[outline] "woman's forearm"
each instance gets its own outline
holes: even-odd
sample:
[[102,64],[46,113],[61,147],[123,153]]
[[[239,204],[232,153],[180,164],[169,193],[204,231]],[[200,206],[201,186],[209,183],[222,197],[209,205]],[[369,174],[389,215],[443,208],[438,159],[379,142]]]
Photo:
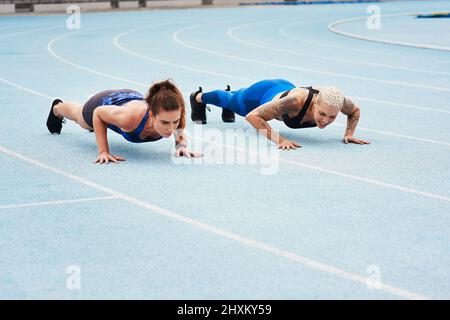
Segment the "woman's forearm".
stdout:
[[267,122],[268,121],[297,110],[302,101],[300,97],[296,95],[291,95],[274,101],[270,101],[260,106],[253,110],[245,117],[248,122],[256,129],[270,140],[278,144],[279,144],[286,140],[284,137],[280,136],[276,130],[273,130]]
[[98,147],[99,153],[105,152],[109,153],[109,148],[107,138],[107,124],[102,120],[99,118],[94,109],[93,120],[93,125],[96,138],[97,145]]
[[358,107],[353,113],[347,116],[347,125],[346,127],[345,136],[353,136],[354,133],[356,129],[356,127],[360,117],[360,110]]
[[284,138],[271,128],[269,124],[263,119],[257,115],[255,114],[250,114],[246,116],[246,120],[256,129],[267,138],[272,141],[278,144],[282,141],[283,141]]

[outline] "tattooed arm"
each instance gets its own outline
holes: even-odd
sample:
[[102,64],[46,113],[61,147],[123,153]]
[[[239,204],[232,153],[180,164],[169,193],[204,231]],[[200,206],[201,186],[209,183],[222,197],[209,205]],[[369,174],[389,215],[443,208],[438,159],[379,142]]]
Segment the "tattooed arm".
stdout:
[[297,95],[292,94],[281,99],[270,101],[260,106],[252,111],[245,117],[248,122],[262,134],[277,144],[280,149],[296,149],[297,147],[301,147],[298,143],[289,140],[281,136],[274,130],[270,126],[267,122],[268,121],[299,110],[299,108],[302,104],[302,99]]
[[353,103],[349,98],[345,98],[343,107],[340,111],[347,116],[347,124],[346,129],[343,140],[344,143],[369,144],[370,142],[364,140],[358,139],[353,136],[358,122],[360,117],[360,108]]

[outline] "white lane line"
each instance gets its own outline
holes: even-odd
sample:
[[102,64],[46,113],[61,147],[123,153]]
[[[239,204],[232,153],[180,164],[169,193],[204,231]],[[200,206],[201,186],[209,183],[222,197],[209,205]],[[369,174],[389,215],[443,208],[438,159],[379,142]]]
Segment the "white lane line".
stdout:
[[270,156],[260,153],[245,149],[238,148],[233,146],[230,146],[213,141],[208,141],[192,137],[194,139],[201,141],[205,143],[215,144],[226,148],[259,156],[271,160],[275,161],[279,161],[290,164],[302,167],[307,169],[337,176],[354,180],[363,182],[385,188],[392,189],[425,197],[450,203],[450,197],[445,196],[417,190],[397,185],[363,177],[355,175],[345,173],[316,166],[307,164],[296,160],[292,160],[280,157]]
[[249,79],[221,73],[211,71],[207,71],[194,68],[184,65],[178,64],[157,59],[146,56],[132,51],[128,49],[121,45],[118,41],[121,37],[133,32],[155,27],[158,27],[156,26],[147,27],[143,27],[130,30],[119,34],[114,37],[113,40],[114,45],[121,50],[133,56],[159,64],[166,65],[190,71],[199,72],[206,74],[228,78],[241,80],[248,81],[254,81],[251,79]]
[[182,28],[174,32],[172,35],[174,41],[187,48],[208,54],[230,59],[268,66],[278,68],[297,71],[312,72],[310,73],[328,75],[338,77],[367,81],[396,85],[406,87],[418,88],[423,89],[450,92],[450,88],[444,87],[439,87],[391,80],[359,76],[349,74],[330,72],[326,71],[293,66],[269,62],[227,54],[198,47],[190,44],[180,39],[179,35],[184,32],[198,28],[212,25],[216,23],[200,24]]
[[[439,46],[435,45],[430,45],[412,42],[407,42],[387,40],[380,38],[371,37],[363,36],[355,34],[349,32],[341,31],[335,27],[341,24],[357,21],[364,20],[368,19],[367,15],[362,17],[352,18],[348,19],[344,19],[332,22],[327,26],[330,31],[340,35],[362,40],[380,43],[394,45],[419,48],[422,49],[427,49],[443,51],[450,52],[450,47]],[[381,17],[391,17],[412,15],[420,13],[404,13],[402,14],[397,14],[381,15]]]
[[[141,83],[120,77],[115,76],[95,70],[75,63],[63,58],[55,53],[53,49],[53,46],[55,42],[66,37],[75,33],[79,33],[80,31],[74,32],[72,31],[61,35],[51,40],[47,45],[47,49],[51,56],[67,64],[79,69],[101,76],[128,83],[135,85],[141,86],[148,87],[148,84]],[[89,31],[96,30],[100,30],[108,27],[100,27],[102,28],[89,29]]]
[[[187,224],[210,233],[229,239],[246,246],[250,247],[293,261],[297,262],[305,266],[348,280],[367,286],[370,278],[366,277],[340,269],[334,266],[317,261],[270,245],[250,238],[245,237],[199,221],[153,204],[116,191],[112,189],[86,179],[56,168],[0,146],[0,151],[6,154],[54,173],[88,186],[135,205],[149,210],[155,213]],[[380,290],[405,298],[412,299],[429,299],[428,297],[384,283],[380,283]]]
[[0,210],[3,209],[23,208],[26,207],[45,206],[54,205],[67,204],[83,202],[100,201],[106,200],[117,199],[115,196],[108,196],[104,197],[100,197],[84,198],[80,199],[62,200],[39,202],[20,204],[8,205],[4,205],[0,206]]
[[44,98],[53,99],[52,97],[43,93],[26,88],[18,84],[12,82],[6,79],[0,77],[0,81],[18,89],[22,90],[31,94],[32,94],[43,97]]
[[[414,136],[407,135],[395,133],[381,130],[376,130],[359,126],[358,125],[357,130],[367,131],[368,132],[372,132],[385,135],[394,136],[399,138],[403,138],[411,140],[414,140],[422,142],[435,144],[442,145],[448,147],[450,147],[450,143],[434,140],[416,137]],[[340,123],[335,123],[336,126],[346,127],[346,124]]]
[[286,32],[286,29],[301,23],[302,22],[294,22],[285,25],[280,28],[279,32],[285,37],[298,42],[302,42],[310,44],[317,46],[336,49],[366,53],[374,54],[378,56],[388,56],[397,58],[410,60],[413,59],[421,62],[426,61],[431,61],[434,63],[443,63],[445,64],[450,63],[450,60],[440,60],[442,59],[437,60],[432,58],[426,58],[408,55],[400,55],[389,53],[382,51],[378,51],[365,49],[355,48],[348,46],[331,45],[331,44],[320,42],[308,40],[302,38],[296,37]]
[[52,26],[54,27],[48,27],[44,28],[34,29],[27,31],[18,32],[0,36],[0,39],[4,39],[17,36],[20,35],[28,34],[42,31],[46,31],[51,30],[65,28],[65,26],[56,26],[58,27]]
[[434,112],[438,112],[443,113],[450,114],[450,110],[441,109],[437,108],[426,107],[408,104],[407,104],[392,102],[384,100],[368,98],[355,96],[349,96],[349,98],[365,101],[376,102],[376,103],[385,104],[401,107],[406,108],[415,109],[430,112],[428,111]]
[[420,69],[386,64],[348,59],[335,58],[330,55],[324,56],[304,53],[297,51],[278,48],[262,45],[258,43],[249,41],[238,37],[234,34],[235,31],[251,26],[270,21],[273,21],[273,19],[269,20],[266,20],[239,25],[231,28],[227,30],[227,35],[235,41],[246,45],[277,52],[285,53],[298,56],[314,58],[352,64],[356,64],[363,65],[380,68],[386,68],[407,71],[423,73],[427,73],[445,75],[450,75],[449,72],[427,70],[425,69]]
[[[110,78],[116,80],[133,84],[141,87],[148,88],[148,83],[144,83],[135,81],[105,73],[80,65],[66,59],[55,53],[53,49],[54,43],[66,37],[74,34],[74,32],[68,32],[57,37],[53,39],[48,43],[47,48],[48,52],[55,58],[67,64],[79,69],[101,76]],[[113,40],[114,44],[123,51],[131,55],[156,63],[184,69],[190,71],[198,72],[198,69],[193,68],[183,65],[172,63],[157,59],[150,58],[131,51],[124,47],[120,45],[117,41],[118,39],[128,33],[145,29],[161,27],[169,25],[174,25],[174,23],[164,23],[155,25],[147,26],[143,28],[137,28],[117,35]],[[236,79],[241,79],[241,78],[215,72],[205,71],[204,73],[216,76],[219,76]],[[102,28],[91,29],[75,32],[77,33],[95,30],[99,30],[109,28],[107,27],[100,27]],[[249,78],[245,80],[251,81]]]

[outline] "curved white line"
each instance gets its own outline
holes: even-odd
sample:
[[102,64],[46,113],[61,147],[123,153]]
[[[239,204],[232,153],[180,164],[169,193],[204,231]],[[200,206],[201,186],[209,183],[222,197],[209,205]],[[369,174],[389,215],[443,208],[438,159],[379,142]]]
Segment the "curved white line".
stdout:
[[9,81],[9,80],[2,78],[0,78],[0,81],[18,89],[22,90],[31,94],[32,94],[43,97],[43,98],[52,99],[53,99],[53,97],[24,87],[15,83]]
[[348,78],[359,80],[370,81],[395,85],[441,91],[450,92],[450,88],[431,86],[410,83],[398,81],[389,80],[367,77],[353,75],[341,73],[330,72],[305,68],[297,67],[275,63],[266,62],[234,55],[227,54],[197,47],[179,39],[179,34],[183,33],[183,32],[207,25],[215,24],[217,23],[209,23],[207,24],[201,24],[183,28],[178,30],[172,34],[172,38],[178,43],[183,46],[191,49],[213,55],[231,59],[274,67],[279,68],[298,71],[302,71],[339,77]]
[[[67,64],[79,69],[95,74],[113,79],[124,82],[139,86],[148,87],[148,84],[146,84],[130,80],[120,77],[115,76],[95,70],[72,62],[60,56],[54,52],[53,47],[54,43],[57,41],[75,33],[79,33],[83,31],[72,32],[72,31],[59,36],[49,41],[47,45],[47,49],[51,56]],[[108,27],[100,27],[102,28],[90,29],[88,31],[96,30],[100,30]]]
[[[364,36],[359,35],[348,32],[342,31],[336,28],[337,25],[355,21],[363,20],[367,19],[367,15],[363,17],[354,18],[348,19],[344,19],[332,22],[327,26],[330,31],[340,35],[362,40],[380,43],[386,44],[395,45],[425,49],[444,51],[450,51],[450,47],[423,44],[411,42],[404,42],[400,41],[386,40],[379,38]],[[417,14],[419,13],[404,13],[406,14],[384,15],[380,15],[383,17],[404,16],[407,15]]]
[[413,59],[421,61],[428,60],[434,63],[443,63],[445,64],[450,63],[450,60],[444,60],[440,59],[438,60],[430,58],[417,58],[416,56],[406,55],[400,55],[389,53],[382,51],[378,51],[365,49],[355,48],[347,46],[332,45],[320,42],[313,41],[304,39],[298,37],[294,37],[294,36],[286,32],[286,29],[292,26],[301,23],[299,22],[295,22],[282,26],[279,30],[280,34],[286,37],[295,41],[307,43],[316,46],[326,47],[335,49],[352,51],[359,52],[374,54],[378,55],[387,56],[404,59],[407,58],[408,60]]
[[392,102],[384,100],[368,98],[355,96],[349,96],[349,98],[357,99],[358,100],[375,102],[383,104],[387,104],[401,107],[415,109],[430,112],[428,111],[450,114],[449,110],[434,108],[419,106],[415,105],[407,104]]
[[133,32],[147,29],[152,27],[141,27],[143,28],[138,28],[123,32],[117,35],[113,39],[113,43],[116,47],[125,52],[133,56],[149,61],[156,63],[170,66],[196,72],[217,76],[247,81],[253,81],[255,80],[235,76],[216,72],[198,69],[184,65],[169,62],[162,60],[149,57],[132,51],[128,49],[121,45],[118,41],[121,37]]
[[63,26],[56,26],[58,27],[52,26],[54,27],[50,27],[35,29],[31,30],[7,34],[7,35],[0,36],[0,39],[4,39],[17,36],[20,35],[34,33],[38,31],[45,31],[57,29],[64,28]]
[[[377,133],[396,137],[401,138],[411,139],[424,142],[426,143],[430,143],[442,145],[448,147],[450,147],[450,143],[435,140],[416,137],[408,135],[394,133],[386,131],[367,128],[359,126],[358,127],[359,131],[360,130]],[[342,127],[346,127],[346,124],[338,123],[334,124]]]
[[237,42],[250,46],[256,47],[273,51],[285,53],[294,55],[299,56],[315,58],[333,61],[339,62],[343,62],[353,64],[367,65],[368,66],[385,68],[416,72],[446,75],[450,75],[450,72],[435,71],[415,68],[404,67],[386,64],[376,63],[346,59],[336,58],[329,56],[323,56],[311,54],[302,53],[297,51],[277,48],[267,46],[241,39],[233,34],[234,31],[253,25],[263,22],[270,21],[269,19],[264,21],[254,22],[236,26],[231,28],[227,30],[227,35],[232,39]]

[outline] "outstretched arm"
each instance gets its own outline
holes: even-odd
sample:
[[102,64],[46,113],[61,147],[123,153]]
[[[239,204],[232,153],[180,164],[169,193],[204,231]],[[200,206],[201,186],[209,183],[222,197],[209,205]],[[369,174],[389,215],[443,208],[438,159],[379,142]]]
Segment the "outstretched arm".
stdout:
[[344,143],[368,144],[371,142],[360,139],[353,137],[358,122],[360,117],[360,108],[353,103],[349,98],[345,98],[343,107],[341,111],[343,114],[347,115],[347,124],[343,140]]
[[109,106],[101,106],[96,108],[93,113],[93,125],[99,152],[98,156],[95,163],[108,163],[111,161],[116,163],[119,161],[124,161],[125,159],[119,156],[114,156],[109,153],[109,147],[107,137],[107,125],[112,124],[122,128],[126,126],[126,113],[124,113],[122,108],[117,108],[119,107],[111,105]]
[[296,95],[290,95],[278,100],[268,102],[258,107],[249,113],[245,118],[252,126],[269,139],[277,144],[280,149],[296,149],[297,147],[301,147],[298,143],[289,140],[283,137],[273,130],[267,122],[278,117],[297,111],[301,102],[301,98]]

